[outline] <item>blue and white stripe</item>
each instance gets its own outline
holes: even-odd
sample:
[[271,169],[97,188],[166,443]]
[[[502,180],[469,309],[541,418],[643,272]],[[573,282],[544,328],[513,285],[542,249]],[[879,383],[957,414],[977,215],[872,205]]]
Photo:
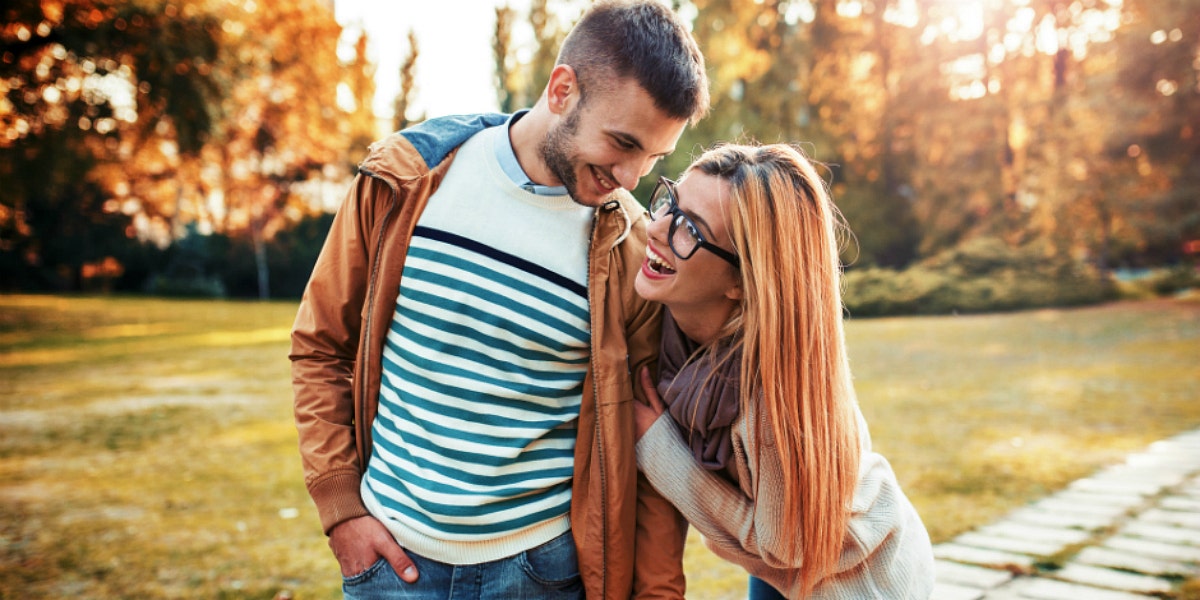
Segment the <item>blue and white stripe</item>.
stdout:
[[586,281],[574,281],[531,261],[443,230],[422,226],[416,229],[407,257],[394,319],[385,344],[378,416],[373,427],[375,455],[369,463],[366,485],[387,515],[423,537],[466,542],[499,538],[568,514],[577,419],[588,362],[590,335]]

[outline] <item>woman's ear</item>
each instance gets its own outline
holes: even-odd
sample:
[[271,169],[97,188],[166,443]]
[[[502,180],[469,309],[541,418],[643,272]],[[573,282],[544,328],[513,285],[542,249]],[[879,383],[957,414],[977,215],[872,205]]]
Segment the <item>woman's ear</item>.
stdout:
[[744,295],[742,286],[740,281],[728,289],[725,294],[728,299],[736,301],[740,303],[743,299]]

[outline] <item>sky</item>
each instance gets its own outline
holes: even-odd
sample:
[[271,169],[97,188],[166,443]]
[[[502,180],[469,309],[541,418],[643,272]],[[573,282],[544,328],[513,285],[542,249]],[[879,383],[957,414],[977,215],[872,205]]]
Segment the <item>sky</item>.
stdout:
[[399,90],[399,67],[408,50],[407,34],[411,27],[418,39],[419,53],[416,67],[415,96],[408,115],[416,119],[423,112],[426,117],[496,110],[498,103],[493,85],[494,65],[491,44],[494,33],[494,10],[496,6],[507,4],[519,12],[527,11],[528,0],[335,0],[335,16],[345,29],[342,42],[351,49],[358,34],[349,34],[365,26],[370,43],[370,57],[377,67],[374,108],[378,117],[390,119],[394,99]]

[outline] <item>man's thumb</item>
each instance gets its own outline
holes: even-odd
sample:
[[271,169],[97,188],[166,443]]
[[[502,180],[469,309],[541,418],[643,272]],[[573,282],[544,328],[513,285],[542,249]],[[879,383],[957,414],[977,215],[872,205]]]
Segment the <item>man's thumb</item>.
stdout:
[[407,555],[398,546],[388,551],[385,557],[402,580],[410,584],[416,582],[419,575],[416,566]]

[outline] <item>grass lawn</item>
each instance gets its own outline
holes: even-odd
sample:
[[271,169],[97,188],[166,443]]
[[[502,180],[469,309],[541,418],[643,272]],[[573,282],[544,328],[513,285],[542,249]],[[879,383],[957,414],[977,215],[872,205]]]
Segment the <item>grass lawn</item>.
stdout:
[[[148,299],[0,295],[0,598],[276,598],[340,598],[340,579],[302,481],[291,419],[288,335],[295,303],[170,301]],[[1077,309],[979,316],[852,320],[847,330],[860,405],[870,424],[876,450],[888,457],[936,542],[992,520],[1159,439],[1200,426],[1200,303],[1162,300]],[[711,556],[692,538],[688,551],[689,599],[744,598],[744,575]]]

